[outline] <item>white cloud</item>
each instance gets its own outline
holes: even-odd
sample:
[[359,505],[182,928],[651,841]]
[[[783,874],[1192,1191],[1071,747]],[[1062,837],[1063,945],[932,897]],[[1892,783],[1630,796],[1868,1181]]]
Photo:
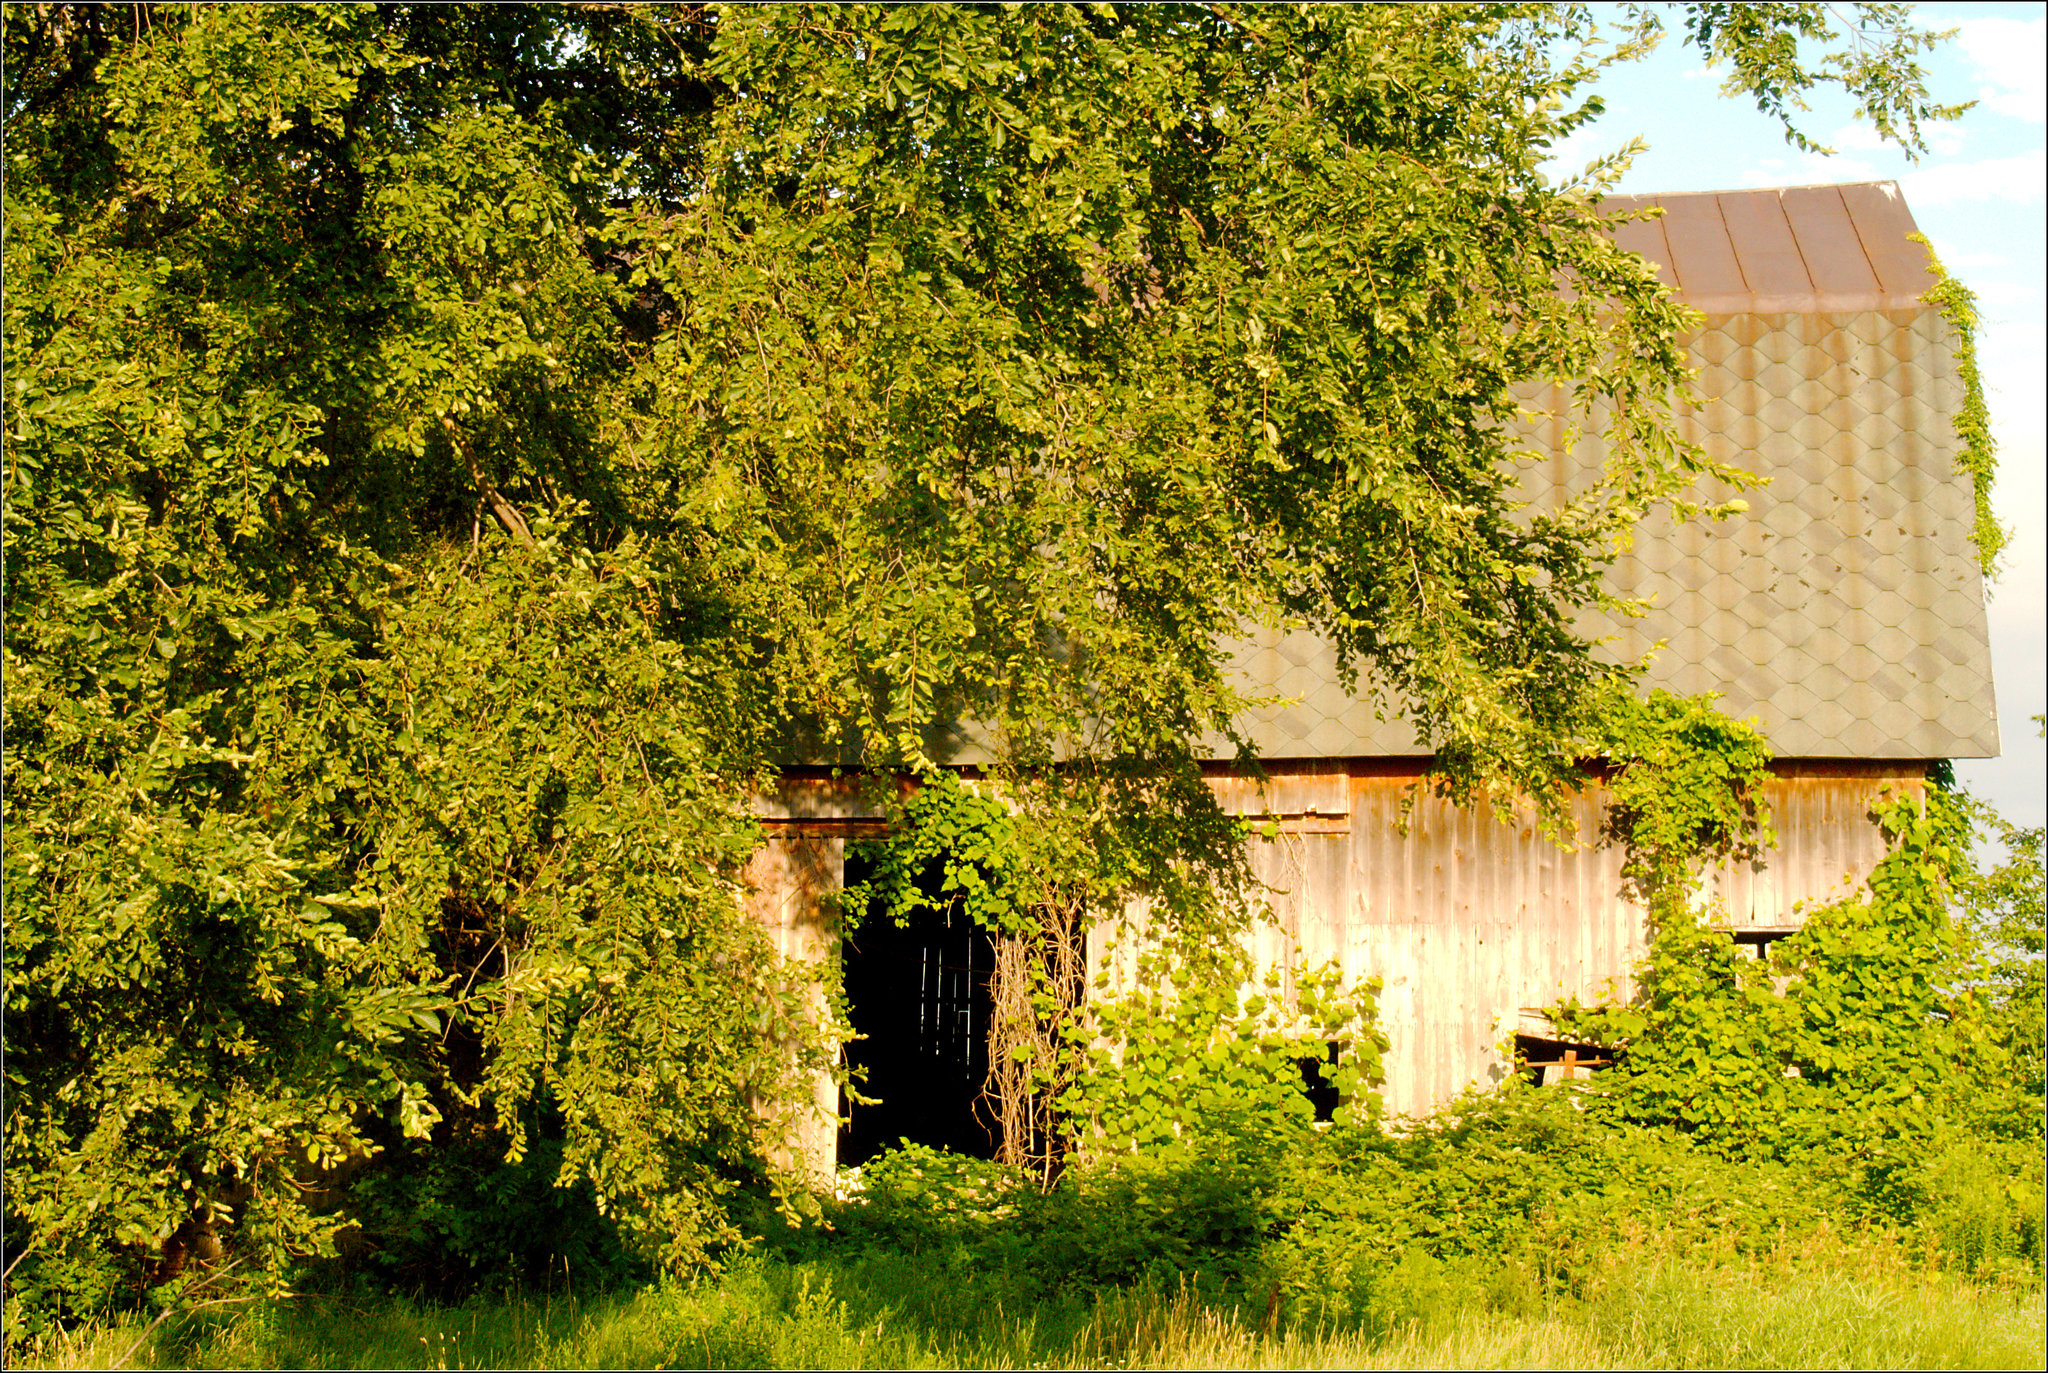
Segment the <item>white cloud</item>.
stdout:
[[1984,108],[2038,125],[2048,116],[2048,18],[2038,15],[2028,20],[1991,16],[1961,20],[1956,41],[1981,84],[1978,97]]
[[[1857,152],[1899,152],[1897,146],[1884,139],[1871,124],[1853,121],[1842,125],[1822,142],[1838,150]],[[1930,154],[1937,157],[1953,156],[1962,149],[1966,141],[1963,133],[1951,124],[1931,123],[1922,125],[1922,134],[1927,143]]]
[[1840,155],[1828,156],[1812,153],[1802,153],[1790,158],[1776,157],[1762,158],[1741,174],[1741,185],[1758,187],[1826,184],[1876,179],[1880,170],[1869,161]]
[[2043,200],[2044,179],[2048,179],[2048,160],[2044,160],[2044,149],[2036,148],[2014,156],[1925,165],[1899,178],[1908,203],[1918,208],[1961,201],[2008,201],[2016,203],[2039,203]]
[[1974,272],[1992,272],[2012,266],[2012,258],[2006,253],[1980,250],[1966,251],[1950,251],[1944,250],[1941,255],[1944,266],[1955,273]]
[[1886,146],[1885,142],[1872,126],[1859,122],[1852,122],[1839,127],[1825,142],[1838,149],[1846,149],[1858,151],[1877,151]]
[[[2039,513],[2048,502],[2048,451],[2038,433],[2015,441],[2002,437],[1993,500],[1998,518],[2012,530],[2000,579],[1987,588],[1987,616],[2003,750],[1998,759],[1957,761],[1958,779],[2016,823],[2041,826],[2048,817],[2048,799],[2044,799],[2042,750],[2030,717],[2043,709],[2043,684],[2048,675],[2048,563]],[[1999,398],[1993,395],[1995,424]]]
[[[2009,302],[1996,291],[1994,283],[1975,283],[1966,278],[1964,283],[1978,290],[1981,314],[1986,318],[1980,334],[1978,353],[1991,410],[1994,433],[2000,443],[2040,446],[2048,439],[2048,400],[2041,380],[2048,365],[2048,348],[2044,348],[2044,328],[2037,309],[2024,312],[2034,317],[2006,321],[1998,317]],[[2041,504],[2048,504],[2047,491]]]
[[1682,72],[1678,75],[1680,80],[1691,82],[1716,78],[1721,74],[1706,66],[1701,65]]
[[1961,277],[1982,302],[1992,302],[1994,311],[2009,316],[2016,314],[2039,314],[2043,298],[2040,285],[2036,282],[1989,274],[1981,269],[1967,270],[1943,258],[1944,267]]

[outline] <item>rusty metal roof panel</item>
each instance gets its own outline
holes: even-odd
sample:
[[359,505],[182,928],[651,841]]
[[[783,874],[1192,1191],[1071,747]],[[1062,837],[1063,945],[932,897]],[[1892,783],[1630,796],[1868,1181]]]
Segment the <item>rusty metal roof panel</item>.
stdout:
[[1749,288],[1726,223],[1716,205],[1708,205],[1700,213],[1665,215],[1662,221],[1672,265],[1669,284],[1684,283],[1684,290],[1690,298],[1726,300],[1742,298]]
[[1780,203],[1792,228],[1802,261],[1822,309],[1884,308],[1877,302],[1881,286],[1863,249],[1838,188],[1826,187],[1784,194]]
[[1701,206],[1687,206],[1678,212],[1719,209],[1743,269],[1746,294],[1734,299],[1692,299],[1681,284],[1680,295],[1708,313],[1747,311],[1770,312],[1813,308],[1814,287],[1780,196],[1773,192],[1752,192],[1716,196]]
[[1858,241],[1879,282],[1883,301],[1874,308],[1907,308],[1893,303],[1903,301],[1918,302],[1935,284],[1925,246],[1910,240],[1919,231],[1895,183],[1860,183],[1838,187],[1858,236]]
[[1661,277],[1688,303],[1708,314],[1923,309],[1922,295],[1933,285],[1924,250],[1907,239],[1917,230],[1895,182],[1849,184],[1659,196],[1610,196],[1602,208],[1623,211],[1658,206],[1664,213],[1658,221],[1634,221],[1617,229],[1616,241],[1659,265]]

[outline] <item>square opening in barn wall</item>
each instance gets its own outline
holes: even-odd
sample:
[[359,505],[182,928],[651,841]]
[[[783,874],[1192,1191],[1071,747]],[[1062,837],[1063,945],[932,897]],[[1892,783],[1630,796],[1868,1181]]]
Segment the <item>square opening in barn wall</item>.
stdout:
[[1581,1081],[1590,1078],[1594,1071],[1611,1065],[1614,1060],[1613,1052],[1601,1045],[1521,1033],[1515,1035],[1515,1055],[1518,1065],[1533,1085],[1539,1086],[1562,1081]]
[[[999,1134],[982,1098],[988,1077],[988,1052],[995,953],[992,938],[953,903],[936,903],[900,923],[879,907],[862,912],[841,947],[841,963],[849,1019],[858,1037],[845,1046],[850,1066],[861,1075],[854,1089],[872,1105],[843,1100],[837,1159],[844,1165],[859,1165],[903,1141],[988,1158],[996,1156]],[[859,858],[847,859],[847,886],[864,882],[871,874]],[[936,896],[936,864],[923,890]]]
[[1330,1123],[1345,1102],[1333,1076],[1340,1062],[1343,1045],[1340,1041],[1329,1041],[1321,1058],[1307,1057],[1296,1060],[1302,1079],[1302,1090],[1311,1105],[1316,1123]]

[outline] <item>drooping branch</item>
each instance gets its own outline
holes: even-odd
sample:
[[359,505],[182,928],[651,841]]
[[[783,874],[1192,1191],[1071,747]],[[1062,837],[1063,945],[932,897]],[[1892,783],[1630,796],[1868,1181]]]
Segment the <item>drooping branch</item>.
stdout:
[[521,546],[530,550],[536,546],[529,527],[520,512],[503,495],[482,467],[470,442],[453,421],[444,415],[440,420],[452,443],[463,456],[478,493],[502,528]]

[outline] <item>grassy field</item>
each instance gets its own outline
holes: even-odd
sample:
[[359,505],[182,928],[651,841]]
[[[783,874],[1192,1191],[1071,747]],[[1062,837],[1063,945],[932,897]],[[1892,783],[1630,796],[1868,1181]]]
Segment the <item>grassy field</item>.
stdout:
[[990,1276],[948,1271],[946,1263],[881,1256],[816,1262],[747,1259],[717,1279],[619,1294],[518,1296],[434,1308],[391,1299],[367,1302],[315,1295],[203,1312],[165,1322],[143,1338],[143,1323],[83,1330],[47,1343],[22,1366],[58,1368],[123,1367],[420,1368],[560,1367],[1131,1368],[1669,1367],[2042,1368],[2045,1339],[2042,1291],[1985,1286],[1870,1256],[1719,1264],[1643,1251],[1624,1252],[1577,1298],[1503,1302],[1499,1287],[1442,1266],[1398,1270],[1374,1319],[1348,1329],[1296,1328],[1260,1303],[1206,1299],[1185,1284],[1033,1299]]

